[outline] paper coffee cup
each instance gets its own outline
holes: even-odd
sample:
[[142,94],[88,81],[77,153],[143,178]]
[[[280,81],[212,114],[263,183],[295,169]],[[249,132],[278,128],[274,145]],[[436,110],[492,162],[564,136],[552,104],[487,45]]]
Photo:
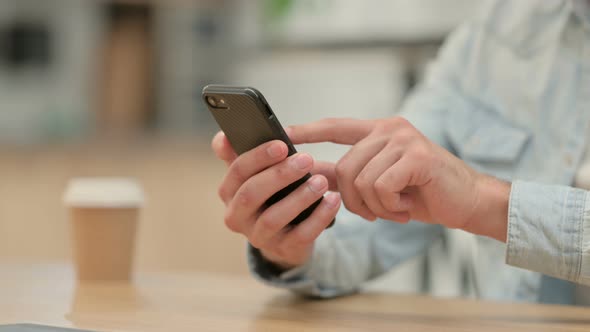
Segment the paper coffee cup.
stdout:
[[124,178],[78,178],[70,181],[64,195],[64,203],[68,209],[72,236],[73,258],[78,280],[131,280],[136,235],[140,209],[144,201],[144,196],[140,185],[132,179]]

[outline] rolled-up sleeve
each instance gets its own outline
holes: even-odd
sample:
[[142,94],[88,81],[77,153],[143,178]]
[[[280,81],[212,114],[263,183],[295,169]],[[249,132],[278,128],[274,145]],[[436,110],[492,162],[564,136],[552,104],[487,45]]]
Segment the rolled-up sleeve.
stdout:
[[262,257],[257,249],[249,245],[248,260],[251,271],[257,279],[270,286],[285,288],[300,294],[314,297],[327,298],[355,293],[363,283],[377,277],[402,262],[421,253],[441,236],[442,228],[438,225],[432,225],[415,222],[400,224],[384,220],[379,220],[373,223],[361,220],[344,208],[337,218],[337,223],[330,229],[322,233],[316,242],[312,257],[306,264],[287,271],[282,271]]
[[516,181],[512,184],[508,220],[508,231],[506,257],[506,262],[511,265],[543,273],[547,275],[583,284],[590,285],[590,202],[588,198],[589,192],[571,187],[549,185],[520,181]]

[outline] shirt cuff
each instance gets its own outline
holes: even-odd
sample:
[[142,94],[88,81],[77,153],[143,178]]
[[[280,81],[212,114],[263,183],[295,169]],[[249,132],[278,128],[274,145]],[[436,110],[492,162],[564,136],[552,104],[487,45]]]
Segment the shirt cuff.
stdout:
[[506,258],[507,264],[546,274],[550,276],[586,284],[590,284],[590,220],[588,212],[590,208],[587,192],[579,189],[563,186],[546,185],[521,181],[515,181],[512,185],[509,207]]
[[287,270],[281,268],[264,258],[259,250],[248,243],[248,261],[251,272],[259,279],[267,283],[269,282],[274,284],[283,285],[295,283],[303,278],[306,272],[309,268],[309,263]]
[[[318,256],[317,245],[321,243],[316,242],[316,249],[312,258],[306,264],[287,270],[283,270],[267,260],[262,255],[259,250],[248,244],[247,254],[250,271],[259,281],[270,286],[287,289],[301,295],[316,298],[332,298],[347,295],[357,291],[332,287],[322,286],[318,279],[311,276],[318,273],[318,269],[323,269],[322,264],[317,265],[317,260],[322,261]],[[315,267],[313,262],[316,262]]]
[[259,250],[248,244],[248,248],[247,252],[250,271],[256,279],[265,284],[274,287],[287,289],[301,295],[320,298],[327,298],[337,296],[338,294],[321,289],[318,286],[308,275],[311,268],[311,260],[304,265],[287,270],[283,270],[267,260],[263,257]]
[[583,215],[583,229],[581,242],[582,248],[580,270],[578,281],[580,284],[590,285],[590,199],[588,199],[588,193],[585,200]]

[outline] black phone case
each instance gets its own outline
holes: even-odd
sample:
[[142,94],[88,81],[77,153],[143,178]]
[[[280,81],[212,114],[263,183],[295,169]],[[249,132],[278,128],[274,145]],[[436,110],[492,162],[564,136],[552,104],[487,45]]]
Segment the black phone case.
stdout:
[[[286,143],[289,151],[287,155],[292,155],[297,152],[272,110],[260,92],[253,88],[249,87],[228,86],[222,85],[208,85],[203,89],[202,96],[205,104],[228,139],[237,154],[241,154],[269,141],[280,140]],[[312,174],[308,173],[302,178],[294,182],[276,193],[266,201],[264,205],[269,206],[281,200],[310,178]],[[296,225],[308,218],[321,201],[323,196],[311,205],[290,222],[290,225]],[[220,108],[212,107],[207,101],[208,96],[213,96],[219,100],[225,100],[225,106]],[[334,225],[334,219],[328,227]]]

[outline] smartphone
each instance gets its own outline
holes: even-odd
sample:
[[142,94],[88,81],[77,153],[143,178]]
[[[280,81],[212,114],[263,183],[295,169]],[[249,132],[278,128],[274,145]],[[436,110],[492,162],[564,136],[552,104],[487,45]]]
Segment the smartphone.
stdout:
[[[254,88],[248,87],[221,85],[207,85],[202,92],[202,99],[215,119],[220,128],[225,134],[237,154],[242,154],[266,142],[274,140],[281,140],[287,144],[289,157],[297,152],[295,148],[268,103],[260,92]],[[265,208],[281,200],[310,178],[312,174],[308,174],[274,194],[265,203]],[[308,218],[324,197],[322,197],[311,205],[290,222],[290,225],[296,225]],[[334,224],[334,219],[328,228]]]

